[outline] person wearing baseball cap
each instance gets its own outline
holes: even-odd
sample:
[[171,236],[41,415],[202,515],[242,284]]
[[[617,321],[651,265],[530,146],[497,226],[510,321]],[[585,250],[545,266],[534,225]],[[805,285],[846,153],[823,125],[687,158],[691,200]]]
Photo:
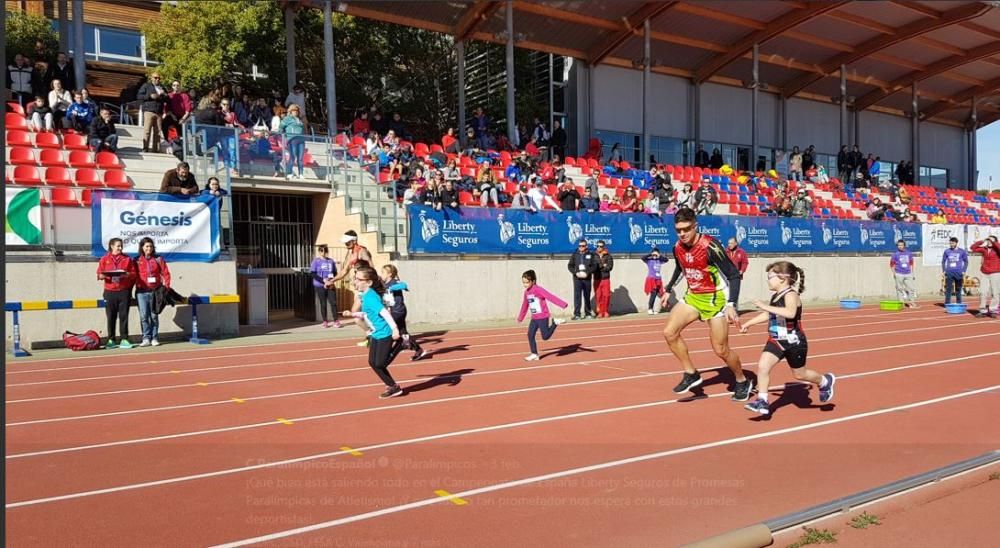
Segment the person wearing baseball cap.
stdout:
[[[358,234],[353,230],[349,230],[344,233],[340,240],[347,249],[347,256],[343,263],[343,268],[331,282],[332,287],[339,281],[354,271],[364,266],[373,267],[371,254],[365,247],[358,243]],[[368,329],[364,322],[356,323],[365,334],[365,338],[356,345],[364,347],[369,345]],[[358,312],[361,308],[361,301],[356,291],[355,296],[351,311]]]

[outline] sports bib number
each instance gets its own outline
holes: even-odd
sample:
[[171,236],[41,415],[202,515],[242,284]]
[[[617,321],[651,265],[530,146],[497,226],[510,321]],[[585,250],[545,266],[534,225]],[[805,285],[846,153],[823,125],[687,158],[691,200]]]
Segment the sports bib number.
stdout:
[[528,296],[528,305],[529,311],[533,314],[538,314],[542,313],[542,308],[541,301],[534,296]]

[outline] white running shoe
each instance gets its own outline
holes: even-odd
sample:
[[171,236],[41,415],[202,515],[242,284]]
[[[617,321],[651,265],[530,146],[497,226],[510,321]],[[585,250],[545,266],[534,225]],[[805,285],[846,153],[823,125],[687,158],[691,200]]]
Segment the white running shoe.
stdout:
[[561,325],[565,323],[566,321],[565,319],[561,318],[554,318],[553,320],[553,324],[557,325]]
[[657,312],[653,309],[648,309],[647,313],[650,315],[655,315]]
[[533,353],[531,354],[530,354],[523,359],[526,361],[537,361],[540,359],[538,355]]
[[155,347],[158,346],[160,346],[160,342],[156,339],[154,339],[151,341],[151,345]]
[[143,339],[141,343],[138,345],[141,347],[146,347],[151,345],[149,344],[151,344],[149,339]]

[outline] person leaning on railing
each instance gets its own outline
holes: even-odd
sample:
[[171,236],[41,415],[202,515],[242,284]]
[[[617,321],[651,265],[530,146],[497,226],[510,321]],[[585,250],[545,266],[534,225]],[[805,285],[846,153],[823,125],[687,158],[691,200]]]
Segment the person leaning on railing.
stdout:
[[189,163],[185,162],[180,162],[175,169],[168,170],[164,174],[159,192],[169,194],[183,196],[192,196],[198,194],[199,188],[194,176],[190,171]]
[[[288,114],[281,121],[278,132],[284,136],[289,157],[288,162],[285,167],[286,178],[304,179],[304,169],[303,162],[305,143],[304,136],[305,126],[301,116],[299,104],[293,103],[288,106]],[[298,167],[298,172],[293,175],[293,165]]]

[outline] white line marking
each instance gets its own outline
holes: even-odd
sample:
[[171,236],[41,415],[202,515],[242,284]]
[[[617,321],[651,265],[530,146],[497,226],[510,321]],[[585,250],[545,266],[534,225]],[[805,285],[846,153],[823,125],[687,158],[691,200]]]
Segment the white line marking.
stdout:
[[[349,450],[339,450],[278,461],[166,479],[30,500],[5,504],[7,509],[139,489],[228,475],[261,469],[285,466],[298,463],[350,454]],[[353,451],[367,451],[450,438],[479,433],[509,429],[518,427],[613,413],[661,406],[675,403],[687,397],[670,400],[663,400],[638,404],[540,418],[437,434],[361,447],[353,448]],[[899,368],[894,368],[890,371],[938,365],[972,359],[973,355],[919,364],[913,364]],[[728,391],[706,396],[712,398],[729,395]],[[770,391],[779,391],[784,386],[775,386]],[[849,374],[837,378],[846,379],[856,376]],[[885,412],[884,408],[873,413]]]

